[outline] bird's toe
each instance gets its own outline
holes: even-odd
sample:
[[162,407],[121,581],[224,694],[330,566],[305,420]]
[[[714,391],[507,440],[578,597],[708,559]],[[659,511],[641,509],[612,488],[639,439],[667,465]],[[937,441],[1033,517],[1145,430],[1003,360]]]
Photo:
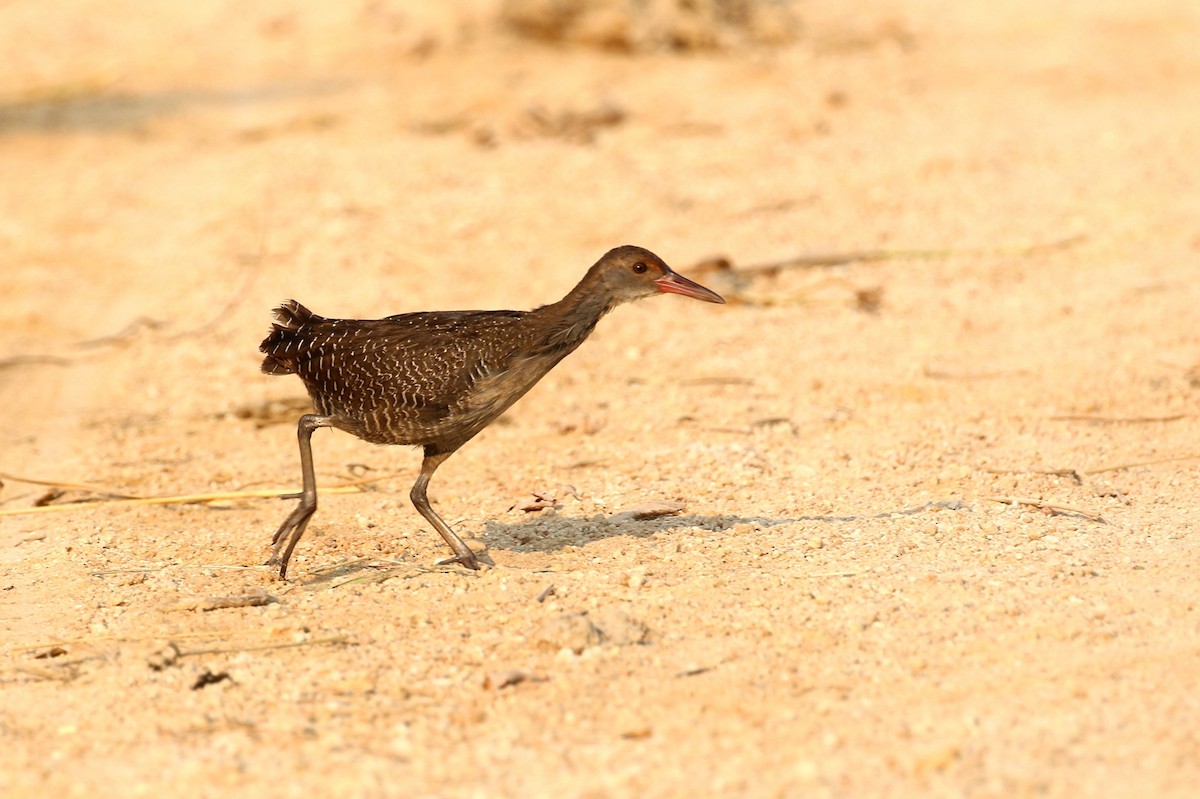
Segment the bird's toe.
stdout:
[[473,553],[468,552],[464,554],[455,556],[437,561],[435,565],[440,565],[459,564],[469,569],[477,571],[481,569],[481,563]]

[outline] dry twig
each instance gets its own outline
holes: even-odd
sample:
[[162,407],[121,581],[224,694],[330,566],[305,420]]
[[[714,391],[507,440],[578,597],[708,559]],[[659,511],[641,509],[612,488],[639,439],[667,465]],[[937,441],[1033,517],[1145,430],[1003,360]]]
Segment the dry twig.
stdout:
[[317,639],[295,642],[246,646],[221,647],[196,650],[180,650],[178,657],[217,654],[224,654],[265,651],[313,646],[340,644],[350,643],[348,636],[338,635]]
[[1026,505],[1054,512],[1075,514],[1104,524],[1109,523],[1103,517],[1095,513],[1074,507],[1032,498],[988,496],[981,499],[1011,505]]
[[1068,477],[1074,480],[1078,484],[1083,484],[1082,475],[1077,469],[1049,469],[1045,470],[1035,469],[982,469],[983,472],[998,475],[1008,475],[1035,474],[1053,476]]
[[70,359],[57,356],[45,355],[18,355],[0,359],[0,369],[12,368],[29,365],[43,365],[66,366],[71,364]]
[[1165,463],[1200,459],[1200,454],[1192,454],[1142,461],[1137,461],[1112,465],[1107,467],[1084,471],[1083,474],[1088,475],[1093,475],[1143,466],[1157,465]]
[[932,379],[959,380],[984,380],[1019,376],[1028,374],[1028,370],[1021,369],[992,371],[972,372],[954,373],[925,366],[922,371],[923,376]]
[[739,271],[750,273],[760,273],[773,274],[785,268],[815,268],[842,265],[849,263],[942,258],[975,255],[1004,255],[1021,257],[1070,247],[1086,239],[1086,235],[1080,234],[1047,242],[1029,245],[965,248],[907,249],[872,249],[808,254],[778,261],[741,267]]
[[[6,509],[0,510],[0,516],[20,515],[67,510],[83,507],[150,505],[163,504],[187,504],[229,500],[234,499],[269,498],[293,498],[298,496],[298,492],[279,489],[265,489],[260,490],[225,492],[172,496],[162,496],[78,502],[27,508]],[[335,494],[356,493],[361,491],[361,486],[392,477],[392,472],[348,482],[333,486],[318,488],[321,494]]]
[[[758,297],[745,292],[755,277],[763,276],[772,277],[787,269],[815,269],[856,263],[945,258],[978,255],[1022,257],[1065,248],[1085,240],[1086,236],[1081,234],[1032,245],[968,248],[916,249],[870,249],[804,254],[790,258],[738,267],[726,255],[707,258],[693,265],[691,271],[702,276],[706,274],[720,283],[728,301],[752,305],[772,305],[790,301],[770,296]],[[853,290],[856,308],[869,312],[877,312],[882,295],[882,287],[849,287]]]
[[0,471],[0,480],[10,480],[21,483],[59,488],[68,490],[85,491],[122,499],[137,499],[136,495],[123,493],[101,486],[85,483],[77,483],[59,480],[46,480],[21,476]]
[[1082,484],[1082,476],[1090,476],[1142,466],[1160,465],[1166,463],[1200,459],[1200,454],[1191,454],[1157,459],[1121,463],[1099,468],[1085,470],[1069,468],[1044,470],[1034,469],[1015,469],[1011,470],[993,469],[987,469],[981,470],[993,474],[1037,474],[1069,477]]
[[1048,417],[1053,421],[1073,421],[1108,424],[1136,424],[1175,421],[1190,417],[1191,414],[1180,413],[1171,415],[1159,416],[1117,417],[1108,417],[1096,415],[1060,415]]

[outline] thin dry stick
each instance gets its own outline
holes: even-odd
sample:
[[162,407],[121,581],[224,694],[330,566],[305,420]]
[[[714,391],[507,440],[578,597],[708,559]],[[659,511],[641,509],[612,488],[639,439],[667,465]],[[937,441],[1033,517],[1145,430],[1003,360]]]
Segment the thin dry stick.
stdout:
[[[295,491],[271,490],[231,492],[173,496],[163,496],[132,499],[102,500],[87,502],[77,502],[26,508],[0,510],[0,516],[10,516],[70,510],[86,507],[100,507],[169,504],[185,504],[247,498],[273,498],[294,495]],[[324,494],[356,493],[358,489],[347,487],[331,487],[319,489]]]
[[350,642],[348,636],[341,635],[306,641],[241,647],[242,646],[212,648],[208,649],[179,651],[178,657],[202,655],[264,651],[322,645],[341,644]]
[[[299,495],[294,491],[275,489],[226,492],[175,496],[164,496],[68,503],[35,507],[0,510],[0,516],[10,516],[68,510],[84,507],[171,504],[184,504],[248,498],[284,498]],[[334,486],[320,488],[319,492],[325,494],[338,494],[355,493],[361,490],[360,486],[392,477],[392,472],[382,475],[351,481]]]
[[923,368],[923,376],[933,379],[960,380],[984,380],[1018,376],[1028,374],[1028,370],[1022,369],[956,373],[935,369],[927,366]]
[[233,636],[237,632],[229,630],[217,630],[186,633],[177,633],[149,636],[103,635],[63,640],[13,647],[8,650],[9,654],[45,648],[64,647],[105,642],[120,641],[130,642],[204,638],[215,638]]
[[1077,469],[1048,469],[1044,470],[1036,469],[980,469],[986,473],[1000,475],[1027,474],[1036,474],[1056,476],[1061,476],[1078,477],[1080,473]]
[[[349,636],[342,635],[297,642],[243,646],[217,647],[205,649],[187,650],[177,649],[179,657],[202,655],[249,652],[334,644],[349,643]],[[14,653],[58,646],[63,647],[81,643],[90,643],[100,641],[150,641],[167,640],[172,641],[185,638],[219,637],[230,633],[213,632],[213,633],[188,633],[165,636],[141,637],[105,636],[65,641],[55,643],[16,647],[8,651]]]
[[57,356],[45,355],[20,355],[2,359],[0,359],[0,369],[10,368],[28,365],[44,365],[65,366],[70,365],[71,361],[69,359]]
[[1125,417],[1109,417],[1094,415],[1061,415],[1048,417],[1053,421],[1074,421],[1110,424],[1136,424],[1175,421],[1190,417],[1191,414],[1180,413],[1175,415],[1157,416]]
[[1082,475],[1077,469],[1049,469],[1045,470],[1033,469],[982,469],[983,472],[998,475],[1012,475],[1035,474],[1062,477],[1069,477],[1078,484],[1082,484],[1083,480]]
[[1087,239],[1086,235],[1080,234],[1048,242],[1031,245],[969,248],[925,249],[876,249],[804,255],[769,263],[758,264],[737,268],[738,272],[752,272],[771,273],[784,268],[814,268],[840,265],[856,262],[874,262],[890,260],[940,258],[968,255],[1001,255],[1024,256],[1068,247]]
[[1174,462],[1200,459],[1200,454],[1192,454],[1151,460],[1128,462],[1090,470],[1067,469],[1052,469],[1048,470],[1028,469],[1003,470],[997,469],[983,469],[984,472],[994,474],[1038,474],[1058,476],[1068,476],[1082,482],[1081,477],[1116,471],[1143,466],[1156,465]]
[[76,483],[58,480],[51,481],[25,477],[4,472],[0,472],[0,480],[8,480],[28,484],[60,488],[70,490],[87,491],[124,499],[137,499],[137,495],[120,492],[101,486],[85,483]]
[[163,571],[169,568],[201,570],[240,570],[259,569],[263,566],[255,565],[231,564],[201,564],[173,564],[151,567],[120,569],[101,570],[89,572],[89,576],[100,577],[118,574],[154,573]]
[[1076,514],[1104,524],[1109,523],[1103,517],[1095,513],[1074,507],[1031,498],[989,496],[982,499],[1003,504],[1018,505],[1026,505],[1052,511]]
[[1118,464],[1102,468],[1084,471],[1083,474],[1088,475],[1093,475],[1143,466],[1156,465],[1173,462],[1200,459],[1200,454],[1192,454],[1151,460],[1140,461]]

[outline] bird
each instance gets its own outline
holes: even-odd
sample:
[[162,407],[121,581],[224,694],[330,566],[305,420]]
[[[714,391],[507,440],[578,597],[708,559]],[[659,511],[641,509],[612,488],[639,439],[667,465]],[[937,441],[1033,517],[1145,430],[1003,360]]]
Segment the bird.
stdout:
[[660,257],[646,249],[626,244],[606,252],[563,299],[527,311],[499,310],[409,312],[378,319],[341,319],[321,317],[293,299],[274,308],[272,328],[258,349],[265,355],[260,369],[267,375],[298,375],[306,388],[316,412],[301,416],[297,424],[302,480],[299,502],[275,532],[268,566],[278,566],[280,579],[286,579],[290,559],[318,505],[311,444],[313,431],[329,426],[374,444],[418,446],[424,456],[409,498],[417,511],[439,534],[454,554],[437,565],[456,563],[470,569],[480,569],[478,557],[431,507],[426,490],[436,470],[454,453],[507,410],[591,334],[601,318],[621,304],[660,294],[676,294],[712,303],[724,303],[723,297],[672,270]]

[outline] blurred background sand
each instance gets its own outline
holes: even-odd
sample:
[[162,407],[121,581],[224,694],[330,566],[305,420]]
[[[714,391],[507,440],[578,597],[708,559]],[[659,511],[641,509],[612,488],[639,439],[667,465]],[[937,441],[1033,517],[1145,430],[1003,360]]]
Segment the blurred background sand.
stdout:
[[[374,2],[6,3],[0,6],[0,518],[0,791],[7,796],[145,795],[664,796],[1191,796],[1199,780],[1197,505],[1200,259],[1200,9],[1182,0],[1061,4],[914,2],[467,2],[422,6]],[[259,565],[290,502],[242,497],[202,503],[18,510],[122,494],[149,498],[298,486],[294,423],[304,397],[299,381],[260,376],[257,349],[274,304],[293,296],[324,315],[369,317],[434,308],[526,308],[558,299],[607,248],[638,243],[735,300],[721,309],[670,297],[621,309],[504,419],[447,462],[430,492],[439,510],[497,564],[479,576],[431,568],[443,546],[407,503],[420,456],[322,430],[313,441],[323,484],[394,474],[355,493],[326,495],[284,585]],[[756,269],[819,253],[850,254],[827,265]],[[215,599],[266,594],[268,603],[204,611]],[[652,503],[679,513],[638,520],[627,512]]]

